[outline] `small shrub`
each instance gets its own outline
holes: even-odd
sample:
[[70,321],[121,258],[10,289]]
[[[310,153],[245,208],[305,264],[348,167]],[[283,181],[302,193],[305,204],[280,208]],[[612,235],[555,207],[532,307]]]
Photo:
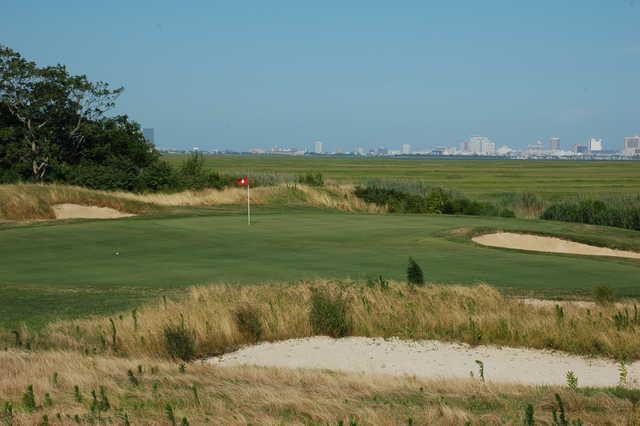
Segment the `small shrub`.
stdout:
[[260,311],[256,308],[248,305],[239,308],[236,310],[234,315],[236,324],[242,335],[246,338],[254,342],[258,342],[261,338],[263,333]]
[[13,423],[14,416],[13,411],[13,406],[11,402],[10,401],[6,401],[3,408],[2,417],[1,417],[8,425],[12,425]]
[[578,379],[574,372],[570,370],[566,374],[566,379],[567,387],[573,391],[577,391],[578,385]]
[[534,408],[532,404],[528,404],[525,410],[525,420],[524,422],[526,426],[535,426],[534,413]]
[[424,278],[422,270],[420,266],[416,263],[414,259],[410,257],[407,268],[407,283],[414,285],[424,285]]
[[332,295],[327,291],[319,289],[313,289],[311,300],[310,321],[314,334],[319,335],[327,335],[333,337],[344,337],[349,333],[350,329],[348,318],[348,304],[342,295]]
[[618,367],[619,377],[619,386],[622,387],[626,386],[628,382],[628,368],[626,364],[625,360],[620,360],[619,363]]
[[129,369],[127,372],[127,375],[130,383],[135,386],[138,386],[139,382],[139,381],[135,375],[134,375],[133,371]]
[[324,179],[322,173],[308,173],[304,175],[300,175],[296,178],[298,183],[305,184],[311,186],[324,186]]
[[194,333],[183,324],[175,325],[170,324],[165,326],[163,332],[164,336],[165,348],[169,355],[173,358],[188,361],[194,358],[196,353],[196,349]]
[[79,403],[81,403],[83,399],[78,385],[75,385],[74,388],[74,400]]
[[36,404],[35,397],[33,389],[33,385],[28,385],[28,386],[25,392],[22,397],[22,402],[25,409],[26,410],[30,412],[34,411],[36,408]]
[[615,298],[613,289],[607,285],[601,285],[594,287],[593,294],[594,294],[594,298],[598,304],[602,305],[606,305],[614,302]]
[[479,376],[482,382],[485,382],[484,369],[484,364],[483,362],[479,360],[475,360],[475,363],[478,365],[479,369]]
[[165,406],[165,415],[167,419],[172,426],[176,426],[176,420],[173,408],[168,402]]
[[43,404],[45,407],[50,407],[54,404],[53,403],[52,399],[49,393],[45,393],[44,397]]

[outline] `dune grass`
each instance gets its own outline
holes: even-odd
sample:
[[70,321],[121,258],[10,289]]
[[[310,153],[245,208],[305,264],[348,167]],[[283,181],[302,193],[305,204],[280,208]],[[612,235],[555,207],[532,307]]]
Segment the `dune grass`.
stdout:
[[[142,357],[128,359],[99,355],[86,356],[75,352],[27,352],[10,350],[0,352],[0,362],[3,372],[0,376],[0,420],[14,425],[42,424],[46,415],[49,424],[131,424],[162,425],[171,424],[170,414],[180,425],[184,417],[190,425],[207,424],[243,425],[250,424],[336,425],[411,424],[490,425],[523,424],[526,406],[532,404],[536,424],[551,424],[552,409],[559,410],[555,395],[560,394],[568,421],[581,420],[586,424],[638,424],[637,394],[631,391],[596,389],[572,391],[568,388],[486,384],[478,380],[447,380],[429,381],[406,377],[368,376],[320,371],[259,368],[255,367],[219,368],[200,363],[191,363],[181,368],[177,363]],[[23,395],[31,384],[36,408],[28,409],[23,402]],[[97,396],[93,404],[92,390]]]
[[[0,220],[11,221],[22,221],[55,218],[52,206],[64,203],[70,203],[101,207],[109,207],[126,213],[143,214],[172,211],[168,207],[243,205],[246,201],[246,188],[232,187],[221,190],[209,189],[201,191],[187,191],[175,193],[163,193],[139,194],[116,191],[112,192],[95,190],[65,185],[49,184],[7,184],[0,186]],[[382,213],[386,209],[365,202],[353,195],[351,186],[310,187],[306,185],[292,183],[260,187],[252,189],[252,203],[259,205],[290,206],[300,205],[352,212]]]
[[[640,314],[634,300],[616,304],[586,306],[570,303],[529,305],[518,299],[505,296],[495,289],[485,285],[468,287],[432,285],[418,287],[392,282],[382,286],[378,283],[316,281],[311,283],[252,286],[216,285],[192,288],[186,297],[175,300],[164,298],[155,303],[117,315],[52,323],[40,331],[18,330],[20,343],[16,344],[16,334],[5,331],[0,336],[7,347],[29,347],[33,349],[72,349],[80,352],[134,356],[190,359],[225,353],[256,341],[271,341],[325,334],[335,335],[330,330],[340,330],[339,336],[397,337],[405,339],[434,339],[447,341],[559,350],[582,355],[594,355],[627,360],[640,359]],[[314,304],[319,291],[323,292],[324,306],[318,311]],[[251,307],[251,315],[238,316],[238,311]],[[174,334],[182,332],[183,336],[167,336],[167,327],[172,327]],[[317,324],[330,324],[331,328],[318,329]],[[330,306],[334,297],[340,305]],[[182,348],[174,352],[176,344]]]

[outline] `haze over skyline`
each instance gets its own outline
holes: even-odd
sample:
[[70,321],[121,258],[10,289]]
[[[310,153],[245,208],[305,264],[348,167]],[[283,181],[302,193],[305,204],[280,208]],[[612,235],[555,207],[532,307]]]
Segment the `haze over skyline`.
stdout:
[[74,73],[126,87],[115,112],[125,113],[145,127],[153,127],[159,147],[243,150],[280,144],[304,148],[321,139],[328,150],[411,144],[414,150],[439,145],[456,145],[472,135],[488,136],[498,145],[525,146],[541,138],[560,137],[564,149],[593,137],[603,138],[606,149],[621,148],[623,137],[640,132],[640,32],[637,25],[640,14],[640,3],[631,0],[550,2],[434,2],[406,1],[401,4],[380,1],[328,2],[317,4],[289,1],[261,2],[189,2],[179,7],[176,2],[45,2],[5,0],[0,18],[0,41],[41,65],[63,63]]

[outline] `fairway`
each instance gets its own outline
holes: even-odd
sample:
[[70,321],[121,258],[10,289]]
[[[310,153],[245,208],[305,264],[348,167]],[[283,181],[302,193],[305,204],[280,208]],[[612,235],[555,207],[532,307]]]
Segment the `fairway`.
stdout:
[[442,283],[486,283],[520,293],[534,292],[551,294],[590,293],[593,286],[608,283],[620,295],[639,295],[640,260],[523,252],[478,246],[457,230],[479,228],[543,232],[632,249],[640,250],[640,232],[563,223],[497,218],[402,215],[362,215],[308,209],[287,213],[258,213],[249,228],[242,213],[191,216],[141,217],[108,221],[81,221],[0,228],[0,323],[7,325],[22,321],[37,325],[58,317],[72,317],[116,311],[189,285],[211,283],[262,283],[320,278],[362,278],[382,276],[403,281],[408,257],[412,256],[422,265],[427,281]]
[[[303,156],[262,156],[210,155],[204,157],[206,166],[219,172],[238,175],[247,173],[295,175],[309,172],[322,173],[327,179],[342,183],[364,183],[371,179],[386,179],[410,181],[420,180],[429,184],[461,191],[467,195],[484,199],[494,199],[503,193],[531,191],[548,200],[556,200],[569,196],[608,196],[614,194],[638,194],[638,183],[640,179],[640,161],[575,161],[444,159],[404,158],[376,158]],[[178,166],[188,156],[177,154],[164,155],[165,160]]]

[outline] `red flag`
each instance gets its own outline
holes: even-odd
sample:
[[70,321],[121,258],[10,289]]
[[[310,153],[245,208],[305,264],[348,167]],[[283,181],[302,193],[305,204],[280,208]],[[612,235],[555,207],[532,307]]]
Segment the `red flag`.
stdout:
[[240,186],[248,186],[249,184],[248,177],[246,176],[239,178],[236,181],[236,183]]

